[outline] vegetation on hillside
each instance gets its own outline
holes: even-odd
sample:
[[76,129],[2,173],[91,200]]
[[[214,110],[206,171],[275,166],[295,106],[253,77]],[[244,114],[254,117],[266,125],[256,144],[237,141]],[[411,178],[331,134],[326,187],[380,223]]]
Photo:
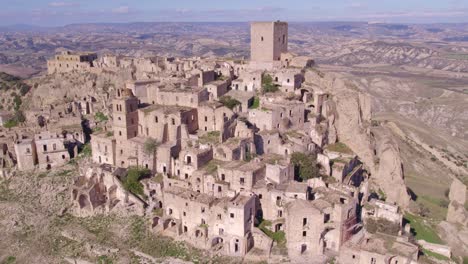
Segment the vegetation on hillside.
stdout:
[[407,213],[404,217],[405,221],[407,221],[411,226],[411,231],[417,240],[421,239],[431,243],[442,244],[443,244],[443,242],[431,225],[424,220],[424,218]]
[[27,94],[31,88],[31,87],[22,81],[19,77],[13,76],[3,72],[0,72],[0,91],[7,91],[12,90],[15,92],[19,92],[20,95],[23,96]]
[[11,91],[10,98],[2,95],[0,102],[0,110],[5,110],[14,111],[13,117],[4,124],[4,128],[12,128],[25,121],[25,117],[21,109],[23,102],[22,97],[26,95],[30,90],[31,87],[25,83],[19,78],[2,72],[0,72],[0,92],[6,93],[7,91]]
[[326,147],[326,149],[333,152],[337,152],[347,154],[353,154],[354,152],[345,144],[341,142],[336,142],[338,143],[331,144]]

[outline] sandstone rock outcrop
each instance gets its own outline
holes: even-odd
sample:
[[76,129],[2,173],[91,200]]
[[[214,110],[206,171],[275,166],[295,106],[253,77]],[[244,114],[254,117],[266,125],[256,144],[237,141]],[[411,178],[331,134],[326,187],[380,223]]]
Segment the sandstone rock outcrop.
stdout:
[[468,213],[465,207],[466,200],[467,190],[466,186],[458,179],[454,179],[451,185],[449,196],[450,202],[447,213],[447,221],[453,223],[459,223],[465,226],[468,226]]
[[398,146],[392,137],[392,135],[384,128],[379,128],[377,129],[373,129],[373,133],[375,137],[377,158],[379,157],[377,166],[376,177],[374,178],[376,182],[385,194],[388,202],[399,204],[403,208],[407,208],[409,205],[410,197],[405,186],[402,162]]
[[[336,115],[333,122],[330,127],[336,128],[337,140],[344,143],[348,146],[358,155],[365,165],[374,180],[385,193],[389,202],[396,203],[405,209],[409,204],[410,198],[407,192],[403,172],[402,163],[398,147],[392,138],[390,134],[386,132],[386,128],[371,129],[371,119],[372,115],[371,106],[371,99],[370,95],[362,92],[355,86],[344,81],[337,74],[329,73],[325,75],[315,71],[306,71],[305,76],[306,82],[315,84],[323,89],[327,92],[333,95],[334,104],[328,104],[334,106]],[[380,157],[377,163],[376,157]]]

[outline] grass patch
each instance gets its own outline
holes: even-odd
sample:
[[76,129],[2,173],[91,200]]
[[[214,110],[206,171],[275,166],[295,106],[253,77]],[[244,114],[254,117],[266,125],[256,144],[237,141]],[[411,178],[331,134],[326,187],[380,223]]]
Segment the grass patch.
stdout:
[[191,261],[195,263],[204,263],[206,261],[202,255],[202,251],[191,247],[184,243],[180,242],[176,242],[172,239],[167,237],[156,236],[147,230],[144,218],[135,216],[131,218],[130,234],[127,243],[131,246],[138,249],[144,253],[156,257],[173,257],[181,259],[185,261]]
[[422,195],[417,197],[417,202],[420,204],[429,209],[431,218],[440,221],[444,220],[446,217],[448,209],[448,203],[449,203],[447,199],[440,198],[436,198],[431,196]]
[[260,104],[260,100],[258,96],[257,96],[253,98],[255,99],[254,100],[251,106],[250,105],[250,109],[255,109],[259,108]]
[[11,264],[16,263],[16,257],[12,256],[8,256],[7,258],[0,263],[5,264]]
[[242,104],[239,101],[229,96],[223,96],[219,98],[219,102],[221,103],[228,108],[232,110],[235,106]]
[[429,224],[425,223],[424,222],[424,218],[407,213],[404,217],[405,220],[410,223],[411,227],[411,232],[416,236],[414,237],[418,240],[424,240],[431,243],[439,244],[443,244],[443,242],[434,229]]
[[95,117],[96,121],[99,122],[104,122],[109,120],[109,119],[105,114],[101,112],[97,112],[94,117]]
[[425,256],[434,258],[438,260],[445,261],[449,261],[450,259],[445,256],[442,255],[428,250],[426,249],[422,249],[422,251]]
[[199,137],[199,143],[204,144],[215,144],[220,142],[220,132],[218,131],[211,131]]
[[100,255],[102,256],[99,256],[97,260],[97,264],[112,264],[113,262],[112,258],[109,257],[105,255]]
[[63,171],[57,171],[59,172],[55,173],[55,176],[62,177],[70,176],[73,172],[72,170],[61,170]]
[[214,174],[217,171],[218,167],[218,166],[222,163],[218,160],[212,159],[214,160],[209,161],[202,169],[206,171],[206,173],[210,174]]
[[154,182],[158,183],[162,183],[163,181],[163,175],[160,173],[158,173],[153,179]]
[[81,151],[80,150],[80,155],[84,157],[91,157],[92,155],[92,148],[90,144],[91,143],[86,143],[88,144],[83,145]]
[[7,121],[2,125],[6,128],[12,128],[17,126],[18,124],[18,122],[16,120],[12,119],[11,119]]
[[378,232],[387,234],[395,236],[398,235],[400,228],[399,224],[389,221],[385,219],[374,219],[370,218],[366,220],[366,222],[365,227],[367,231],[374,234]]
[[338,143],[331,144],[326,147],[327,150],[334,152],[342,153],[347,154],[354,154],[354,152],[345,144],[341,142],[336,142]]
[[161,208],[154,208],[152,212],[153,212],[154,215],[161,217],[163,216],[163,209]]

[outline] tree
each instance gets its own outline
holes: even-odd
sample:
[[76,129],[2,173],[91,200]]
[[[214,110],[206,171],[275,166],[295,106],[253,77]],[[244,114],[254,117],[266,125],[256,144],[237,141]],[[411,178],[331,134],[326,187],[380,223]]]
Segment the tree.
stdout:
[[150,171],[146,169],[139,169],[135,167],[132,167],[128,169],[128,171],[127,175],[124,179],[122,183],[123,183],[124,190],[125,189],[130,192],[137,195],[143,196],[144,194],[144,188],[140,181],[142,178],[150,174]]
[[262,83],[263,93],[273,93],[278,91],[279,90],[277,85],[273,83],[273,78],[268,74],[264,74],[262,77]]
[[145,142],[144,144],[144,148],[143,150],[146,155],[150,155],[154,154],[155,151],[159,144],[157,140],[152,138],[148,138]]
[[304,181],[305,181],[312,178],[320,177],[319,168],[319,167],[316,161],[316,156],[314,155],[307,154],[296,152],[294,153],[293,153],[291,157],[291,161],[294,165],[295,169],[295,175],[297,176]]

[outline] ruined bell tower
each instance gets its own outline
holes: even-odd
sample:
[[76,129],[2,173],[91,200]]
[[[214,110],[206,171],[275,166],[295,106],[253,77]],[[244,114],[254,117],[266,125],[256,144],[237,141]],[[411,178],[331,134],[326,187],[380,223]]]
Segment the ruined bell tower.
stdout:
[[251,60],[257,62],[266,62],[279,61],[282,53],[286,53],[288,50],[288,22],[283,22],[278,21],[274,22],[251,22]]
[[113,124],[114,134],[115,138],[119,141],[124,141],[137,136],[138,130],[138,98],[134,96],[130,89],[118,89],[116,98],[113,101]]

